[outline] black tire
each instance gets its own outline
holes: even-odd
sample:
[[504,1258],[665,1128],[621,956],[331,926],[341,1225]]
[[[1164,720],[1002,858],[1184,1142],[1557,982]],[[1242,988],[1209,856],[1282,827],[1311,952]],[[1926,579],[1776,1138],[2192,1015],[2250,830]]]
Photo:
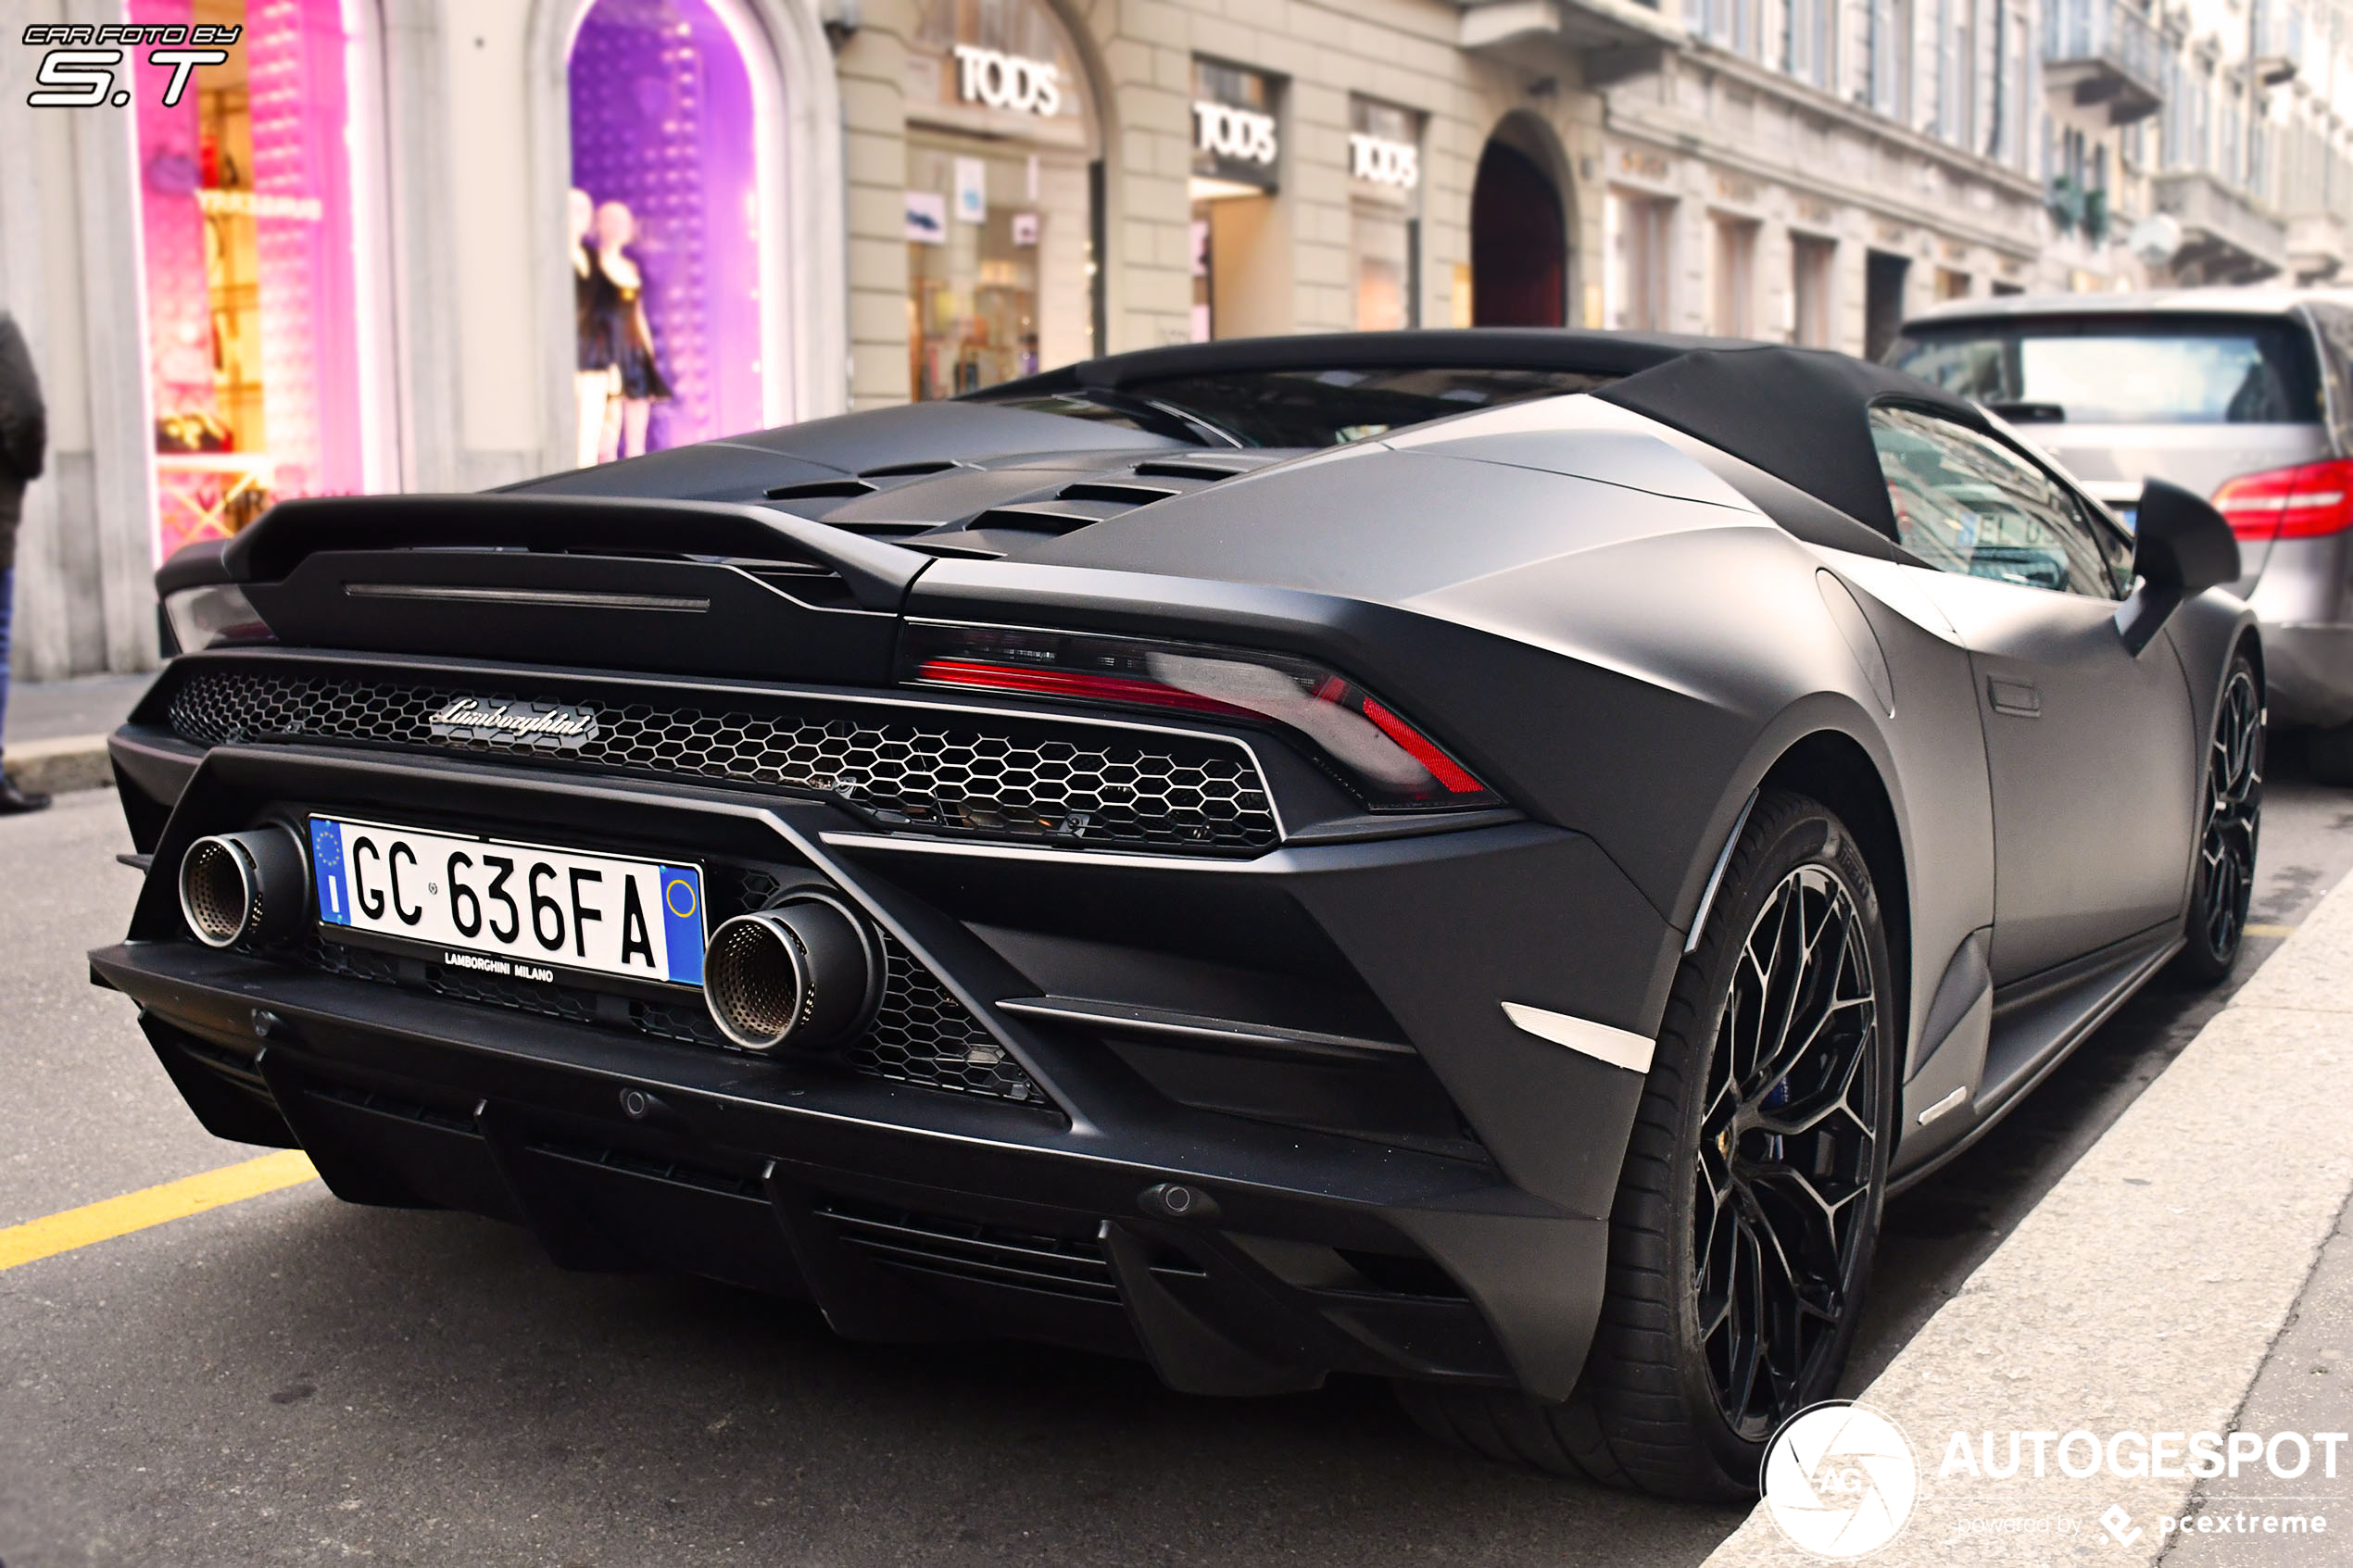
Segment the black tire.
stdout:
[[2185,922],[2185,946],[2173,965],[2178,977],[2194,985],[2213,985],[2230,974],[2239,955],[2250,904],[2259,832],[2266,735],[2260,686],[2248,655],[2235,654],[2224,681],[2206,755],[2197,851],[2193,864],[2190,905]]
[[[1679,970],[1624,1162],[1612,1217],[1609,1273],[1601,1318],[1584,1374],[1569,1401],[1556,1405],[1498,1390],[1400,1384],[1403,1404],[1427,1432],[1494,1459],[1667,1497],[1741,1502],[1755,1496],[1766,1443],[1782,1420],[1833,1391],[1851,1347],[1875,1249],[1894,1130],[1895,1051],[1906,1010],[1895,997],[1879,905],[1862,851],[1837,815],[1806,797],[1771,792],[1759,798],[1730,857],[1701,940]],[[1831,970],[1797,972],[1796,999],[1786,1010],[1769,1005],[1781,994],[1755,978],[1779,963],[1751,961],[1773,930],[1804,929],[1809,918],[1818,941],[1837,923],[1843,937]],[[1702,1331],[1702,1289],[1720,1273],[1736,1279],[1744,1237],[1751,1244],[1761,1355],[1748,1360],[1762,1374],[1741,1381],[1734,1292],[1710,1297],[1711,1328]],[[1819,1017],[1812,1047],[1736,1082],[1743,1031],[1755,1053],[1776,1010],[1792,1016]],[[1781,1273],[1805,1278],[1768,1310],[1765,1239],[1775,1240],[1785,1226],[1807,1261]],[[1766,1110],[1780,1112],[1779,1135],[1749,1120]],[[1702,1185],[1712,1194],[1710,1228],[1700,1229]],[[1778,1368],[1769,1341],[1785,1326]],[[1799,1210],[1799,1188],[1814,1198],[1815,1210]]]

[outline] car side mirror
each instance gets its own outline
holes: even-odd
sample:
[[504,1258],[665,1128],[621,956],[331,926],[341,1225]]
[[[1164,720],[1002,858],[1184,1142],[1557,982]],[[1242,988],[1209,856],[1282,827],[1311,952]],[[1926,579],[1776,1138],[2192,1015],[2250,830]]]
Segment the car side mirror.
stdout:
[[2141,583],[2120,608],[2115,622],[2129,652],[2139,655],[2182,602],[2196,594],[2237,580],[2241,571],[2236,538],[2227,520],[2201,495],[2160,479],[2145,480],[2136,514],[2134,568]]

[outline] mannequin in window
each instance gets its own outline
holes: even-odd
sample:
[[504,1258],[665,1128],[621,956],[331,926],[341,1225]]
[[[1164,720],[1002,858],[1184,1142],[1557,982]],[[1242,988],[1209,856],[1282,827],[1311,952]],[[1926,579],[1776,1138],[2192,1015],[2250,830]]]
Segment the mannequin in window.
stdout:
[[587,193],[574,186],[568,194],[568,249],[574,276],[576,351],[575,380],[577,433],[576,466],[591,466],[598,460],[608,406],[615,391],[616,374],[598,332],[593,283],[597,259],[587,242],[596,219],[593,201]]
[[643,454],[652,402],[673,395],[658,369],[653,341],[642,300],[643,278],[635,263],[624,252],[635,232],[634,218],[626,205],[610,200],[596,208],[596,258],[588,281],[589,310],[598,345],[594,352],[614,377],[613,395],[607,404],[599,439],[598,460]]

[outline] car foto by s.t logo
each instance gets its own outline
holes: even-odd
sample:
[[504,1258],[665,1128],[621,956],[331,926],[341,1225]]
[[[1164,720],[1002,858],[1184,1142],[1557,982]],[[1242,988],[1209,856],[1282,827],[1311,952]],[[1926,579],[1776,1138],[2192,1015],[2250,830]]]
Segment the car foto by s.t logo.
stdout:
[[563,704],[457,696],[431,715],[428,721],[431,735],[439,741],[522,746],[538,750],[577,750],[599,733],[594,709]]
[[1762,1486],[1768,1515],[1792,1545],[1809,1555],[1836,1561],[1861,1557],[1887,1544],[1911,1517],[1920,1482],[1917,1458],[1906,1436],[1884,1412],[1855,1401],[1835,1400],[1816,1404],[1789,1419],[1768,1448]]
[[123,65],[127,49],[145,47],[149,66],[171,71],[160,101],[167,108],[179,105],[196,67],[226,65],[229,47],[240,42],[243,29],[240,24],[31,23],[23,30],[23,45],[46,49],[35,73],[39,86],[27,94],[27,105],[33,107],[128,107],[133,95],[127,86],[117,87],[117,69]]

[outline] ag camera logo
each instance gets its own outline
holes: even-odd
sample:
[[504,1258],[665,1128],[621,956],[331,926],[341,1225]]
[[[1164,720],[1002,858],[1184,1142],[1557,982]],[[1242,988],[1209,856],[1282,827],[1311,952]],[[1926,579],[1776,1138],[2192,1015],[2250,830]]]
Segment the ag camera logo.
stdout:
[[1823,1560],[1860,1559],[1891,1541],[1909,1519],[1918,1497],[1920,1474],[1916,1455],[1906,1436],[1885,1413],[1858,1402],[1840,1400],[1817,1404],[1798,1413],[1781,1427],[1768,1447],[1762,1485],[1768,1514],[1781,1533],[1797,1549]]

